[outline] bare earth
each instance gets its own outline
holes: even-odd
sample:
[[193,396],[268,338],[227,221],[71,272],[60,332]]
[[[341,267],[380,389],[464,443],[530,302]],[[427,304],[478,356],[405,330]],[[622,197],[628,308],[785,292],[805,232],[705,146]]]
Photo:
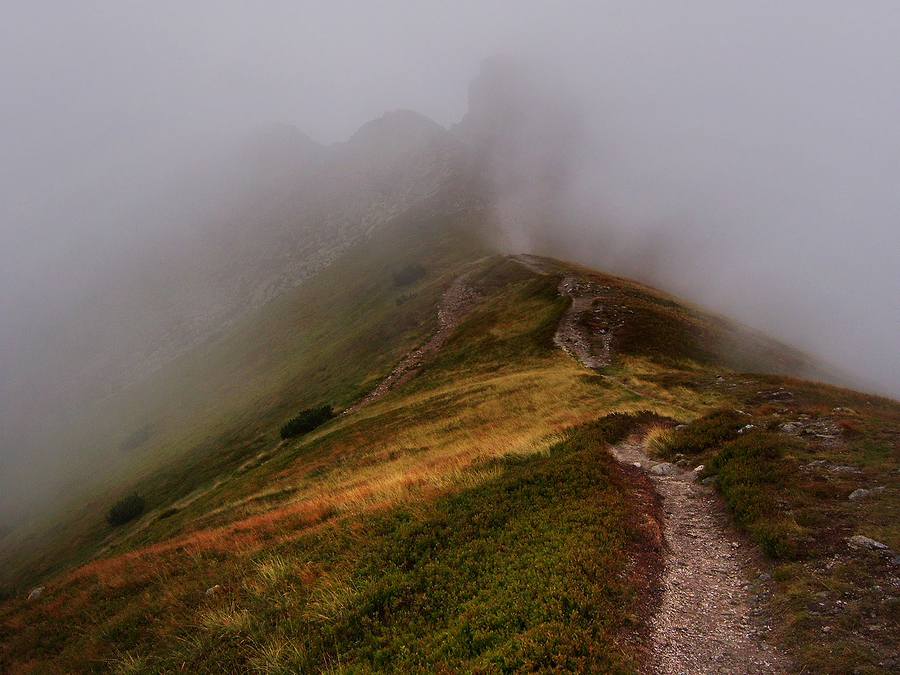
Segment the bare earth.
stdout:
[[428,360],[436,354],[450,333],[477,303],[481,296],[466,283],[466,275],[461,275],[452,281],[442,297],[438,310],[439,329],[426,344],[409,353],[400,364],[365,397],[357,404],[345,410],[342,414],[348,414],[357,410],[372,401],[382,396],[393,388],[410,380]]
[[[722,504],[712,490],[691,481],[692,474],[678,471],[676,475],[650,475],[657,493],[662,497],[667,554],[661,603],[650,625],[651,672],[660,675],[740,675],[785,673],[788,669],[787,657],[763,639],[770,630],[769,620],[759,604],[766,591],[764,578],[759,573],[759,554],[746,538],[735,531]],[[587,368],[598,369],[610,364],[612,337],[623,322],[607,288],[591,280],[567,277],[559,285],[560,294],[572,297],[574,303],[561,320],[554,343]],[[634,438],[612,449],[619,462],[637,465],[648,471],[652,464],[639,441]],[[547,273],[539,258],[522,255],[513,258],[536,273]]]
[[[652,672],[667,675],[727,674],[740,675],[785,673],[788,668],[786,657],[763,639],[769,629],[768,619],[757,605],[764,584],[759,581],[757,554],[742,536],[733,529],[721,503],[711,489],[691,482],[689,472],[671,476],[650,475],[663,500],[665,537],[668,550],[661,605],[651,623]],[[619,461],[648,467],[650,463],[639,442],[631,441],[616,446],[613,451]]]

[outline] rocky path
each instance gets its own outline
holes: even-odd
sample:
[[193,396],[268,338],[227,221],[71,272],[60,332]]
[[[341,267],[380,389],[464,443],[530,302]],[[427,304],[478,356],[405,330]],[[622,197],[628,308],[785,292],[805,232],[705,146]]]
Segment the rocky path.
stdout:
[[684,675],[721,674],[740,675],[785,673],[788,669],[786,657],[764,640],[771,626],[759,604],[766,594],[767,575],[759,575],[757,555],[731,525],[727,515],[711,489],[692,482],[693,473],[683,473],[672,465],[650,463],[639,442],[632,440],[612,448],[619,461],[639,465],[649,471],[657,491],[663,498],[667,553],[662,602],[651,623],[652,672],[662,675]]
[[[648,471],[658,494],[663,498],[665,536],[667,547],[661,604],[651,623],[651,672],[660,675],[766,675],[784,673],[789,669],[786,657],[764,639],[772,627],[760,605],[767,594],[768,575],[760,575],[758,555],[744,537],[735,531],[715,492],[692,481],[695,476],[672,465],[653,462],[644,454],[641,443],[633,439],[612,449],[620,462],[638,465]],[[557,345],[586,367],[596,369],[609,365],[613,332],[624,324],[623,309],[616,306],[610,289],[587,279],[567,277],[559,284],[559,293],[571,297],[573,303],[562,319],[554,339]],[[540,259],[523,255],[512,258],[537,273],[548,274]]]
[[596,283],[568,277],[560,282],[558,289],[561,295],[572,297],[572,304],[563,316],[554,339],[554,343],[588,368],[598,369],[609,365],[613,332],[622,323],[606,321],[608,312],[604,302],[607,298],[609,289]]
[[365,397],[357,404],[345,410],[342,414],[348,414],[353,412],[382,396],[389,391],[411,379],[428,360],[439,350],[450,333],[479,301],[480,295],[466,283],[466,275],[462,275],[453,280],[443,295],[438,310],[438,330],[427,343],[412,352],[383,380]]
[[[610,365],[611,345],[614,331],[622,325],[616,308],[611,301],[611,289],[592,280],[570,277],[563,278],[558,287],[560,295],[572,297],[572,304],[562,318],[554,339],[556,345],[586,367],[594,369],[599,369]],[[511,257],[516,261],[534,272],[541,274],[549,273],[542,263],[541,259],[523,254]]]

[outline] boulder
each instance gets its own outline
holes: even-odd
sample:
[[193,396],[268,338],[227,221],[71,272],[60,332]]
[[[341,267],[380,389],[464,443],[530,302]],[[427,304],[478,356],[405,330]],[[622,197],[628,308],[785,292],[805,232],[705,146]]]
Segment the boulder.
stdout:
[[867,497],[873,494],[879,493],[885,491],[885,486],[879,486],[879,487],[868,489],[858,489],[853,491],[849,496],[849,500],[854,501]]
[[847,543],[850,548],[856,550],[883,551],[888,551],[889,547],[885,544],[876,540],[860,535],[853,535],[847,539]]
[[665,462],[652,466],[649,473],[660,476],[671,476],[676,475],[681,472],[675,464]]

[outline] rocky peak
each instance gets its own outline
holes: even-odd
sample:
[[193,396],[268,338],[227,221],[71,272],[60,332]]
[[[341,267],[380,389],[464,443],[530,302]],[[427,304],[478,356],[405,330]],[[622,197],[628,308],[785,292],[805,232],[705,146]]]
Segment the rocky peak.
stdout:
[[363,125],[342,148],[349,158],[378,163],[393,162],[400,158],[418,154],[447,140],[449,135],[445,128],[425,116],[410,110],[395,110]]

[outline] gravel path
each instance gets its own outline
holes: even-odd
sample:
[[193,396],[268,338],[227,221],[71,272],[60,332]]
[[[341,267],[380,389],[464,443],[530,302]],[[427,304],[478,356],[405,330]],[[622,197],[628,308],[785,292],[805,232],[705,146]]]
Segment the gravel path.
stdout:
[[351,413],[383,395],[392,389],[410,380],[429,359],[439,350],[450,333],[479,301],[480,295],[466,283],[466,275],[462,275],[453,280],[443,295],[438,310],[439,329],[426,344],[409,353],[400,364],[365,397],[357,404],[345,410],[343,414]]
[[558,289],[561,295],[572,297],[572,304],[562,318],[554,339],[555,344],[586,367],[594,369],[604,368],[610,364],[612,333],[622,323],[607,321],[609,312],[605,309],[604,302],[609,294],[609,289],[597,283],[567,277],[560,282]]
[[[766,578],[753,571],[759,568],[757,555],[743,537],[735,532],[724,509],[712,490],[691,482],[691,474],[655,475],[650,473],[656,489],[663,498],[666,543],[668,551],[661,604],[651,623],[652,672],[667,675],[731,674],[740,675],[785,673],[789,669],[786,657],[763,639],[770,629],[770,621],[758,605],[765,592]],[[652,464],[644,454],[640,443],[626,442],[612,448],[619,461],[648,467]]]
[[[783,654],[764,640],[772,625],[760,605],[768,593],[766,586],[771,580],[759,574],[759,555],[747,539],[735,531],[723,506],[712,490],[691,481],[692,475],[671,467],[674,476],[649,472],[656,491],[663,499],[665,537],[667,548],[661,603],[650,625],[651,653],[650,672],[659,675],[770,675],[788,672],[788,661]],[[556,344],[586,367],[597,369],[609,365],[613,332],[624,324],[625,310],[615,305],[609,289],[589,279],[566,277],[559,285],[560,294],[572,297],[572,305],[563,317],[554,339]],[[638,465],[649,471],[654,464],[643,452],[642,445],[632,439],[613,448],[614,455],[623,463]],[[548,274],[539,258],[522,255],[513,258],[533,271]]]

